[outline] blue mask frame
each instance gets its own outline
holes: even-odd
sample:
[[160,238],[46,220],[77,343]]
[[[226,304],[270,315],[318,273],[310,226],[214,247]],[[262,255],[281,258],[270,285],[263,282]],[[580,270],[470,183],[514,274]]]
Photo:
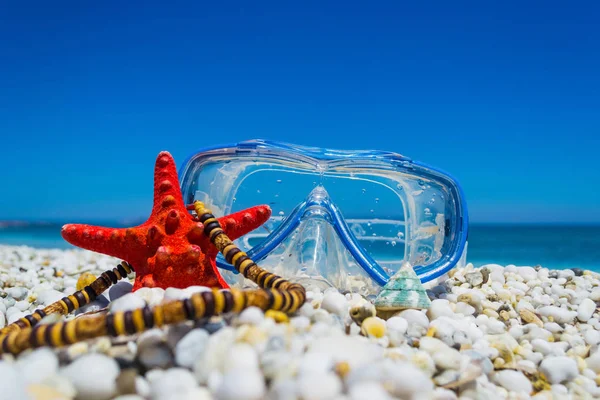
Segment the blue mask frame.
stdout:
[[[251,140],[235,144],[207,147],[189,156],[181,168],[179,173],[184,199],[190,196],[187,189],[195,172],[194,165],[201,160],[216,156],[264,154],[276,155],[282,157],[298,158],[311,160],[316,163],[346,160],[388,170],[397,170],[408,171],[412,174],[442,182],[450,191],[456,202],[457,211],[453,221],[455,239],[442,257],[432,264],[421,266],[415,266],[415,272],[424,283],[440,276],[452,269],[459,261],[464,251],[468,235],[468,213],[464,194],[458,182],[448,174],[440,170],[392,152],[376,151],[343,151],[301,146],[278,142],[259,140]],[[300,224],[305,211],[312,207],[319,207],[326,210],[327,218],[345,247],[358,263],[377,284],[383,285],[389,280],[389,276],[379,264],[362,247],[345,221],[338,207],[326,197],[310,197],[298,204],[286,219],[260,244],[247,251],[248,256],[257,262],[263,259],[290,235]],[[220,254],[217,260],[217,267],[230,271],[237,272]]]

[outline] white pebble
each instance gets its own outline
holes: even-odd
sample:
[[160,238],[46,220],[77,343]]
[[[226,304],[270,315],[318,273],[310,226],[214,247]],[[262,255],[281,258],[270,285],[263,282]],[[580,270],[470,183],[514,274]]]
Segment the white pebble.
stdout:
[[368,381],[363,381],[365,382],[360,382],[350,387],[349,392],[349,396],[351,400],[362,400],[366,399],[373,400],[387,400],[391,398],[387,391],[379,383]]
[[259,325],[264,319],[264,312],[260,308],[252,306],[247,308],[241,312],[237,319],[237,324],[242,325],[242,324]]
[[327,373],[329,371],[333,368],[334,363],[333,359],[331,355],[323,352],[309,352],[304,355],[300,361],[298,367],[298,374],[299,376],[314,374],[314,373],[321,374]]
[[[8,324],[10,324],[26,316],[27,314],[15,308],[12,308],[17,310],[13,312],[12,311],[9,315],[7,311],[8,320]],[[10,311],[11,309],[7,310]]]
[[431,306],[427,311],[427,315],[430,321],[438,318],[444,316],[448,316],[450,317],[454,315],[454,313],[450,307],[450,302],[445,299],[436,299],[431,302]]
[[153,307],[159,304],[164,301],[165,290],[161,288],[156,288],[158,287],[152,288],[142,287],[132,293],[134,294],[145,302],[148,306]]
[[510,391],[519,392],[523,392],[527,394],[531,393],[533,389],[531,383],[527,377],[521,372],[507,369],[495,373],[494,378],[495,382],[499,384],[505,388]]
[[23,300],[27,295],[28,291],[26,288],[22,287],[11,287],[6,289],[5,290],[8,295],[16,300]]
[[181,398],[187,394],[191,390],[198,386],[194,376],[189,370],[182,368],[172,368],[167,370],[157,378],[152,380],[150,384],[152,399],[157,400],[167,399],[167,398],[175,400]]
[[540,315],[548,317],[549,316],[553,317],[554,322],[561,323],[567,323],[572,322],[577,315],[577,312],[567,310],[567,309],[554,306],[547,306],[537,309]]
[[266,390],[263,376],[259,371],[253,370],[248,371],[243,369],[239,370],[232,370],[225,374],[216,392],[216,398],[220,400],[258,400],[264,397]]
[[0,399],[13,400],[30,400],[31,398],[27,393],[25,389],[26,387],[18,370],[11,364],[5,361],[0,360]]
[[325,373],[314,373],[301,376],[298,380],[298,393],[303,400],[323,400],[332,399],[339,395],[342,389],[342,384],[338,376],[330,372]]
[[577,317],[579,321],[583,322],[587,322],[592,316],[596,309],[596,303],[592,300],[588,298],[584,298],[579,305],[577,311]]
[[592,346],[594,346],[600,343],[600,332],[594,329],[588,329],[584,334],[584,339],[586,343]]
[[60,370],[60,374],[68,378],[75,387],[79,397],[88,400],[105,400],[114,396],[116,392],[116,379],[119,373],[119,366],[115,360],[101,354],[90,354],[82,356],[69,365]]
[[133,310],[138,308],[142,308],[146,305],[145,301],[134,293],[128,293],[110,303],[110,311],[113,313],[117,312]]
[[189,332],[176,344],[174,354],[175,352],[175,360],[178,365],[189,368],[192,368],[196,360],[202,357],[206,348],[209,339],[209,335],[207,331],[203,329],[194,329]]
[[51,290],[46,290],[38,294],[37,299],[38,303],[39,303],[45,306],[49,305],[65,297],[65,294],[60,292],[56,290],[50,289]]
[[585,360],[586,362],[587,367],[597,373],[600,374],[600,351],[597,351],[592,354]]
[[408,363],[396,363],[386,371],[386,388],[390,391],[392,395],[404,399],[426,399],[430,398],[433,390],[433,384],[430,378],[423,372],[414,366]]
[[251,345],[244,343],[236,343],[229,349],[224,361],[223,370],[225,372],[232,370],[254,370],[259,371],[259,365],[258,356],[255,350]]
[[540,370],[546,377],[551,384],[556,384],[571,381],[579,375],[576,360],[563,356],[557,357],[547,357],[540,363]]
[[336,291],[331,291],[326,293],[321,304],[321,308],[332,313],[340,316],[344,316],[348,313],[348,309],[349,305],[344,295]]
[[405,319],[408,323],[409,327],[413,324],[417,325],[424,328],[427,328],[429,324],[429,321],[427,317],[423,312],[417,310],[410,309],[400,312],[399,316]]
[[32,383],[39,383],[51,376],[57,373],[59,365],[58,359],[54,352],[49,347],[42,347],[44,348],[37,349],[25,356],[19,358],[17,362],[17,366],[24,381],[29,384]]
[[473,315],[476,311],[474,307],[473,307],[467,303],[463,302],[458,302],[455,308],[455,312],[458,314],[463,314],[464,316],[468,316]]

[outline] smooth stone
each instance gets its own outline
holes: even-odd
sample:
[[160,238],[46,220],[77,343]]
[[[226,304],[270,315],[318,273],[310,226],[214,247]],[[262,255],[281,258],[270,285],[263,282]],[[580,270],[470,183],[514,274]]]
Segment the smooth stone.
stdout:
[[228,351],[225,357],[223,367],[223,372],[227,372],[233,370],[259,370],[259,364],[258,355],[253,346],[245,343],[235,343]]
[[294,329],[297,332],[305,332],[309,330],[310,329],[310,325],[311,323],[309,318],[305,316],[299,315],[301,316],[294,317],[290,319],[290,324]]
[[600,331],[598,331],[594,329],[588,329],[584,334],[584,339],[586,343],[592,346],[598,345],[600,342]]
[[196,360],[201,358],[205,351],[210,336],[206,330],[202,329],[193,329],[188,333],[176,344],[174,352],[175,352],[175,363],[183,367],[192,368]]
[[333,357],[329,354],[320,352],[312,352],[304,355],[301,359],[298,365],[298,375],[300,376],[314,374],[312,373],[322,374],[326,373],[332,369],[334,365]]
[[8,400],[30,400],[31,398],[25,390],[25,385],[20,373],[14,365],[8,362],[0,360],[0,398]]
[[190,297],[194,294],[208,291],[212,291],[210,287],[203,286],[193,285],[195,286],[190,286],[182,290],[188,295],[186,296]]
[[476,309],[472,306],[467,303],[463,302],[457,302],[455,308],[455,313],[459,314],[463,314],[464,316],[468,316],[473,315],[476,311]]
[[452,390],[441,388],[436,388],[433,393],[432,400],[455,400],[458,398],[456,394]]
[[132,310],[139,308],[143,308],[146,304],[146,303],[142,298],[137,295],[133,293],[129,293],[122,296],[114,301],[110,302],[110,312],[113,313]]
[[31,304],[26,300],[22,300],[16,302],[14,307],[23,312],[28,310]]
[[110,301],[114,301],[123,296],[132,292],[133,285],[129,282],[121,281],[114,285],[110,288],[108,293]]
[[132,293],[137,296],[145,302],[148,306],[153,307],[159,304],[164,300],[165,290],[157,287],[153,288],[142,287]]
[[408,322],[404,318],[395,316],[390,318],[386,322],[386,329],[391,345],[397,347],[401,345],[406,342],[405,334],[408,328]]
[[133,367],[128,368],[121,368],[121,371],[116,381],[117,387],[117,392],[121,394],[132,394],[136,393],[136,385],[137,369]]
[[65,297],[65,294],[56,290],[50,289],[51,290],[46,290],[39,293],[38,294],[37,298],[37,302],[42,305],[47,306]]
[[166,343],[158,343],[156,344],[142,347],[138,352],[137,356],[138,362],[148,369],[159,368],[164,369],[173,365],[174,358],[171,350]]
[[321,304],[321,308],[331,313],[336,315],[343,316],[348,313],[349,304],[344,295],[336,291],[332,291],[327,293],[326,293]]
[[49,347],[44,347],[35,350],[24,356],[19,358],[16,364],[23,379],[27,384],[31,384],[40,383],[49,377],[53,376],[58,372],[59,362],[58,358],[54,352]]
[[302,375],[298,380],[298,393],[303,400],[322,400],[333,399],[342,392],[342,383],[339,377],[331,372],[325,373],[313,373]]
[[559,356],[557,357],[547,357],[540,363],[540,370],[546,377],[551,384],[556,384],[571,381],[579,375],[577,364],[575,360],[571,358],[563,356]]
[[109,306],[110,302],[104,295],[100,295],[93,301],[87,304],[86,305],[75,310],[75,315],[77,315],[89,312],[93,312],[98,311],[105,308]]
[[264,313],[260,308],[252,306],[247,308],[241,312],[237,318],[237,325],[249,324],[250,325],[258,325],[262,323],[265,318]]
[[225,320],[221,319],[215,321],[211,319],[208,323],[199,326],[204,330],[210,334],[212,334],[216,332],[226,326]]
[[399,314],[397,316],[401,317],[407,321],[409,329],[410,331],[411,326],[415,325],[422,328],[427,329],[429,324],[429,320],[425,313],[417,310],[409,309],[403,311]]
[[6,324],[6,319],[5,315],[1,310],[0,313],[0,328],[3,328]]
[[194,328],[192,324],[186,322],[186,323],[177,324],[171,325],[168,329],[166,336],[166,342],[170,347],[174,349],[178,342]]
[[233,369],[223,375],[222,380],[215,393],[217,399],[222,400],[256,400],[263,399],[266,391],[264,379],[262,375],[259,371],[253,370],[248,371],[243,369],[239,370]]
[[505,282],[505,278],[504,274],[502,270],[496,269],[490,273],[489,279],[494,282],[498,282],[502,284],[506,283]]
[[188,369],[182,368],[172,368],[167,370],[162,374],[150,382],[151,393],[152,399],[158,400],[167,399],[178,399],[183,397],[191,390],[198,386],[195,377]]
[[350,400],[362,400],[366,399],[373,400],[387,400],[392,398],[389,394],[380,383],[368,381],[363,381],[365,382],[360,382],[350,387],[348,392]]
[[164,293],[164,297],[163,301],[179,300],[183,300],[188,298],[191,296],[183,289],[170,287],[166,289]]
[[438,367],[444,369],[448,369],[459,370],[461,363],[461,354],[455,349],[450,347],[440,340],[432,337],[423,337],[420,341],[419,349],[429,353]]
[[396,332],[400,334],[404,334],[407,330],[408,326],[408,321],[402,317],[396,316],[389,318],[386,322],[387,331],[390,332]]
[[523,392],[527,394],[531,393],[533,389],[532,385],[528,378],[521,372],[507,369],[507,370],[498,371],[494,375],[494,381],[510,391],[519,392]]
[[543,316],[549,317],[553,317],[554,322],[561,323],[568,323],[572,322],[578,313],[573,311],[566,310],[566,309],[554,306],[546,306],[538,309],[538,313]]
[[450,317],[454,315],[454,313],[450,307],[450,302],[445,299],[436,299],[431,302],[431,306],[427,311],[427,316],[429,319],[431,321],[443,316],[448,316]]
[[382,357],[384,352],[382,347],[368,340],[357,340],[353,337],[344,335],[340,333],[334,336],[332,335],[317,338],[308,344],[307,353],[315,352],[319,352],[327,354],[333,358],[334,362],[347,362],[351,368],[353,368],[362,364],[371,362]]
[[112,397],[116,394],[116,379],[119,374],[119,368],[116,361],[108,357],[101,354],[89,354],[82,356],[69,365],[60,370],[60,374],[69,379],[76,389],[78,399],[93,400],[106,400]]
[[399,362],[391,365],[387,365],[384,370],[384,378],[386,382],[386,389],[394,396],[403,399],[429,399],[433,389],[433,382],[425,373],[414,366],[408,363]]
[[597,351],[592,354],[585,360],[586,362],[587,367],[592,370],[598,374],[600,374],[600,351],[597,350]]
[[18,301],[19,300],[24,300],[28,293],[28,289],[23,287],[11,287],[5,289],[6,293],[11,297]]
[[581,302],[578,307],[577,312],[577,319],[582,322],[587,322],[592,316],[596,309],[596,303],[592,300],[588,298],[584,298]]
[[537,271],[532,267],[526,266],[522,266],[517,269],[517,273],[525,280],[523,281],[529,281],[538,279],[538,271]]
[[12,312],[12,313],[6,316],[8,316],[8,324],[9,324],[13,323],[22,318],[26,316],[27,314],[21,311],[18,311]]

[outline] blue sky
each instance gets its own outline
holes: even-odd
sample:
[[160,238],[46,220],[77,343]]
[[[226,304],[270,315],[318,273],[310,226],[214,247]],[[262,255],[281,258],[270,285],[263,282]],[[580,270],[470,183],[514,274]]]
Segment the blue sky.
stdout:
[[0,7],[0,134],[2,139],[0,219],[91,220],[147,216],[151,207],[153,161],[160,150],[169,150],[180,164],[192,152],[204,146],[260,138],[343,149],[367,148],[395,151],[451,172],[463,184],[473,222],[600,222],[600,168],[598,164],[600,144],[600,7],[597,3],[531,2],[430,2],[420,5],[391,2],[225,2],[171,2],[169,8],[152,2],[105,2],[14,2]]

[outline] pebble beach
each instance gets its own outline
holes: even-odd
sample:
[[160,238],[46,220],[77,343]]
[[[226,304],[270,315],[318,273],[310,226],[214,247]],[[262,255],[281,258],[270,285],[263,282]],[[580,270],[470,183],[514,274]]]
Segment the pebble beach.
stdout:
[[[66,400],[219,399],[377,400],[382,399],[577,399],[600,398],[600,314],[596,308],[600,298],[600,274],[578,269],[550,270],[542,266],[486,265],[476,269],[469,263],[426,285],[432,304],[429,310],[404,310],[386,320],[374,316],[358,322],[352,312],[370,305],[362,296],[308,287],[307,301],[297,313],[290,316],[249,308],[238,314],[150,330],[140,335],[83,342],[59,349],[41,348],[15,356],[5,354],[0,362],[0,399]],[[98,275],[121,260],[82,250],[44,250],[18,246],[0,246],[0,328],[75,291],[78,278],[85,272]],[[102,310],[121,311],[185,297],[208,288],[167,289],[143,288],[131,294],[131,283],[123,280],[94,302],[67,319]],[[48,316],[42,322],[53,322],[62,317]]]

